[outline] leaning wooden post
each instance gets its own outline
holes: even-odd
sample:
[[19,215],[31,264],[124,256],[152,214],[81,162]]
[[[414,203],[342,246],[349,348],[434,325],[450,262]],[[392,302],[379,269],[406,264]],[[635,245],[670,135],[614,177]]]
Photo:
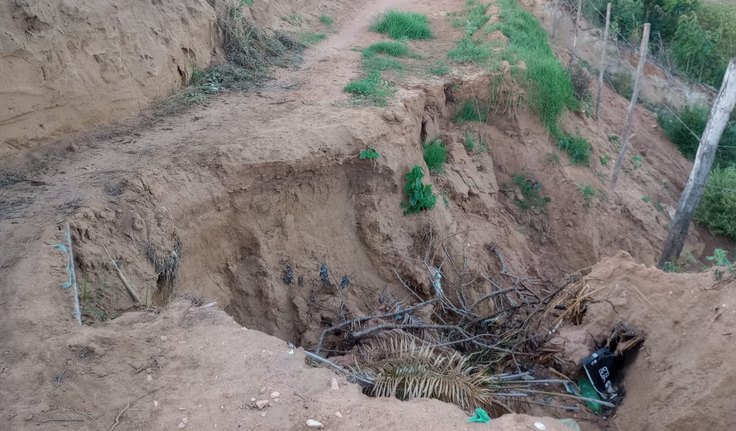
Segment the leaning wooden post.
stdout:
[[553,4],[554,12],[553,18],[552,37],[554,39],[556,35],[558,27],[559,16],[560,14],[560,0],[555,0]]
[[571,52],[570,65],[574,63],[576,55],[576,49],[578,38],[579,33],[581,16],[582,6],[582,0],[578,0],[577,11],[575,23],[575,33]]
[[650,23],[645,23],[640,50],[640,57],[635,80],[633,94],[628,109],[624,128],[621,136],[622,140],[622,144],[615,166],[610,186],[612,190],[615,186],[622,167],[629,142],[629,134],[632,123],[633,112],[636,106],[641,84],[641,80],[643,75],[644,67],[647,58],[648,42],[650,31]]
[[665,264],[680,255],[688,232],[690,222],[703,194],[716,153],[720,139],[736,103],[736,58],[731,60],[723,80],[721,88],[712,108],[708,122],[701,138],[695,160],[688,181],[680,198],[676,212],[671,222],[669,231],[657,264],[658,268],[663,268]]
[[605,28],[603,36],[603,42],[601,50],[599,74],[597,95],[596,99],[595,114],[596,122],[599,117],[599,111],[604,78],[605,64],[607,45],[607,41],[609,33],[610,25],[610,20],[612,5],[613,4],[609,2],[607,5],[606,19]]

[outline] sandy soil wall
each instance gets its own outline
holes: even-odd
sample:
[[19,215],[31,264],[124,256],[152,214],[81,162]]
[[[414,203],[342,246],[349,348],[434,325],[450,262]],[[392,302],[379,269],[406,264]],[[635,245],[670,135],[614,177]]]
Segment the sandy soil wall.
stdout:
[[0,5],[0,121],[0,154],[24,148],[32,143],[136,114],[154,99],[165,95],[187,81],[194,69],[206,67],[217,47],[217,32],[214,9],[204,0],[131,0],[125,1],[99,0],[1,0]]

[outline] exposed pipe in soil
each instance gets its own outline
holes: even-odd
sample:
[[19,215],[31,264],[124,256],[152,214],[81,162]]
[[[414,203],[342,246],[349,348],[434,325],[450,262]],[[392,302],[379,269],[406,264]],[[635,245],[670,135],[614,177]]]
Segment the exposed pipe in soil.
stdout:
[[74,304],[74,315],[79,325],[82,325],[77,282],[75,270],[74,259],[70,229],[70,224],[66,222],[65,229],[65,240],[68,251],[68,265],[67,265],[70,277],[70,282],[73,290]]

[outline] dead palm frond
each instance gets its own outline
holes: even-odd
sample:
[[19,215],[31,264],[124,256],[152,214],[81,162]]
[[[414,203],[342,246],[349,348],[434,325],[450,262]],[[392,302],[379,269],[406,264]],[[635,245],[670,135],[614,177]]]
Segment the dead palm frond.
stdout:
[[368,376],[373,383],[368,389],[369,394],[378,397],[394,397],[404,400],[415,398],[433,398],[452,403],[466,410],[481,407],[491,412],[499,414],[511,410],[494,397],[502,382],[488,373],[487,368],[473,364],[469,358],[454,350],[437,348],[419,339],[395,333],[373,339],[361,348],[360,361],[362,365],[360,372]]

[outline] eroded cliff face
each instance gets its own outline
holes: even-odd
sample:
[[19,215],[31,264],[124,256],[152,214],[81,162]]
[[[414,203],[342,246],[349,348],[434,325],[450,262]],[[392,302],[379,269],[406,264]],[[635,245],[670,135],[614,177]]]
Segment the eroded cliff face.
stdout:
[[120,119],[137,113],[155,99],[163,96],[187,82],[194,68],[206,68],[218,48],[218,33],[214,9],[204,0],[131,0],[122,2],[109,0],[4,0],[0,4],[0,119],[0,154],[16,151],[33,143]]

